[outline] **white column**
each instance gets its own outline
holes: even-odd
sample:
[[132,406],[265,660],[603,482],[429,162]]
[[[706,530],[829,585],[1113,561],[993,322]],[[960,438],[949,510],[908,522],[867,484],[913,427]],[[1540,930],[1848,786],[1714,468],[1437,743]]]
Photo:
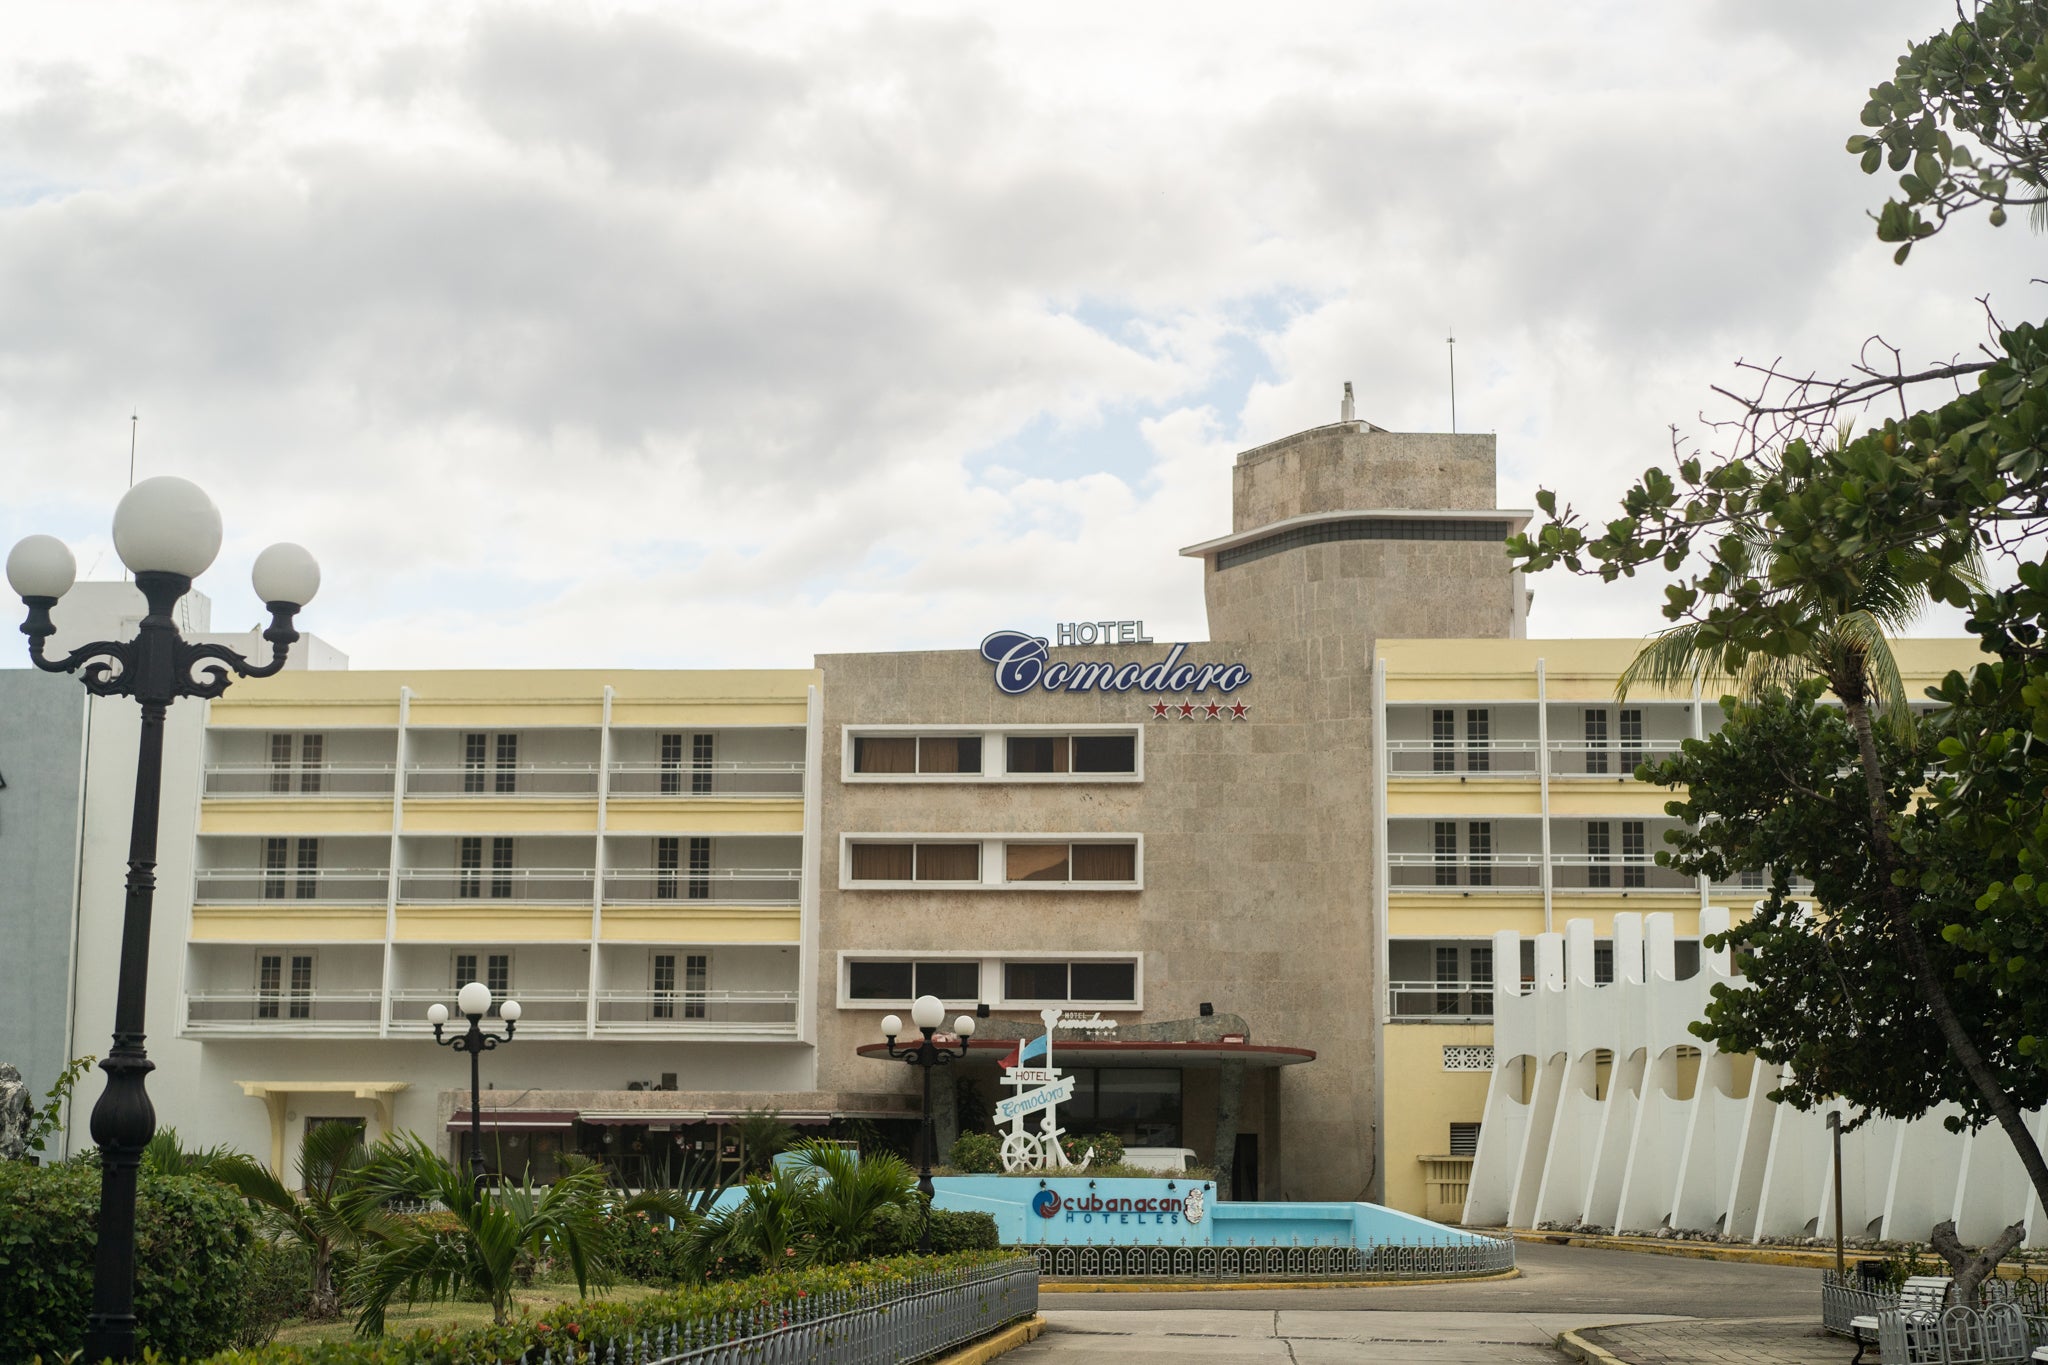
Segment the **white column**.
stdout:
[[409,709],[412,692],[408,686],[400,685],[398,701],[398,720],[395,736],[390,833],[387,861],[387,897],[378,1035],[381,1039],[391,1037],[392,997],[396,972],[396,917],[401,871],[401,851],[404,815],[404,796],[409,748]]

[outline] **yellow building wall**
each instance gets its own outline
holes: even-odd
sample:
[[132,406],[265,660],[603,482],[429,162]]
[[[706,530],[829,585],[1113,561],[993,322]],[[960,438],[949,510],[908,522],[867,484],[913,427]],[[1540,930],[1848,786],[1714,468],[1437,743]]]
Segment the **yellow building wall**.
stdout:
[[190,940],[196,942],[287,944],[383,942],[386,917],[384,907],[289,909],[281,902],[260,908],[196,906],[192,912]]
[[1383,1030],[1385,1204],[1394,1208],[1428,1217],[1422,1157],[1448,1154],[1450,1123],[1482,1121],[1490,1072],[1445,1072],[1442,1048],[1452,1045],[1492,1043],[1491,1024],[1388,1024]]

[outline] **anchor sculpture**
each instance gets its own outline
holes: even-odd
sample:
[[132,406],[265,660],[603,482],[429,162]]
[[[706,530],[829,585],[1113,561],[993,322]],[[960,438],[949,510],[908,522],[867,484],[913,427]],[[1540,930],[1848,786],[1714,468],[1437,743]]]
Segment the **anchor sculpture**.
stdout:
[[[1050,1008],[1039,1011],[1047,1031],[1037,1043],[1020,1045],[1014,1065],[1006,1066],[1001,1079],[1015,1087],[1015,1093],[996,1105],[996,1118],[1009,1121],[1010,1130],[1002,1140],[1001,1159],[1006,1172],[1046,1169],[1084,1170],[1095,1157],[1092,1146],[1078,1162],[1069,1159],[1060,1140],[1065,1131],[1057,1122],[1057,1105],[1073,1096],[1076,1082],[1071,1076],[1062,1077],[1052,1062],[1052,1035],[1063,1011]],[[1024,1125],[1027,1115],[1040,1114],[1038,1133],[1029,1132]],[[1042,1055],[1042,1066],[1028,1067],[1024,1063]]]

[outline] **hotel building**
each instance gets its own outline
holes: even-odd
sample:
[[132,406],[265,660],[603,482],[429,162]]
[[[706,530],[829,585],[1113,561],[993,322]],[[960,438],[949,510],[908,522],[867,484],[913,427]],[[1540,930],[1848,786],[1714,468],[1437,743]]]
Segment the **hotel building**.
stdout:
[[[1624,910],[1674,912],[1680,972],[1697,965],[1698,911],[1747,891],[1703,886],[1655,867],[1666,794],[1631,782],[1634,765],[1720,723],[1711,697],[1612,693],[1635,642],[1526,640],[1529,593],[1501,550],[1530,514],[1497,508],[1492,436],[1399,434],[1349,419],[1245,451],[1235,462],[1230,532],[1181,551],[1203,565],[1209,641],[1154,644],[1132,623],[989,622],[988,639],[953,651],[823,655],[809,671],[377,671],[317,667],[237,684],[219,701],[175,707],[149,1011],[159,1117],[190,1141],[229,1142],[282,1163],[308,1123],[332,1116],[425,1133],[458,1152],[469,1104],[461,1060],[432,1045],[424,1011],[471,978],[523,1003],[515,1042],[483,1059],[487,1158],[547,1170],[553,1151],[737,1161],[735,1119],[770,1105],[810,1131],[903,1144],[915,1133],[915,1073],[875,1057],[880,1018],[926,992],[989,1017],[936,1102],[942,1144],[1000,1097],[997,1060],[1053,1007],[1082,1016],[1054,1045],[1079,1087],[1062,1123],[1212,1164],[1237,1197],[1365,1199],[1456,1220],[1487,1100],[1493,982],[1535,967],[1492,960],[1496,931],[1536,934]],[[8,905],[8,919],[77,915],[76,948],[50,972],[111,982],[127,785],[112,765],[133,753],[133,723],[109,712],[78,793],[49,789],[84,812],[74,901]],[[105,988],[81,987],[68,1004],[69,1053],[102,1050],[113,1008]],[[1928,678],[1967,658],[1967,643],[1907,643],[1908,665]],[[70,1141],[85,1144],[88,1104],[76,1105]]]

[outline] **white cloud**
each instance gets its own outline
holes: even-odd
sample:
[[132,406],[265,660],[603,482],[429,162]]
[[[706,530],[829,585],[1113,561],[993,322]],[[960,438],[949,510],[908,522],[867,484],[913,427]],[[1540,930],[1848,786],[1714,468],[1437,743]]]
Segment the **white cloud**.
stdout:
[[[1443,336],[1457,330],[1460,425],[1499,432],[1502,503],[1526,506],[1539,482],[1599,510],[1697,414],[1737,354],[1834,366],[1876,329],[1937,355],[1979,339],[1978,292],[2024,314],[2037,243],[2020,228],[1954,230],[1894,269],[1862,216],[1883,192],[1837,149],[1905,39],[1945,22],[1940,3],[1664,6],[1580,3],[1535,9],[1503,1],[1460,9],[1328,3],[1250,19],[1241,7],[1016,8],[606,5],[50,7],[23,20],[0,65],[0,539],[47,528],[94,547],[125,478],[129,412],[141,411],[141,472],[189,472],[222,501],[232,541],[209,585],[225,623],[255,614],[239,574],[265,540],[301,538],[324,559],[328,587],[305,621],[366,665],[803,664],[813,651],[968,645],[990,627],[1114,612],[1178,635],[1201,633],[1200,572],[1175,549],[1226,530],[1233,451],[1333,417],[1340,381],[1357,382],[1362,414],[1392,428],[1441,429],[1449,419]],[[1655,591],[1541,580],[1535,629],[1555,634],[1652,628]]]

